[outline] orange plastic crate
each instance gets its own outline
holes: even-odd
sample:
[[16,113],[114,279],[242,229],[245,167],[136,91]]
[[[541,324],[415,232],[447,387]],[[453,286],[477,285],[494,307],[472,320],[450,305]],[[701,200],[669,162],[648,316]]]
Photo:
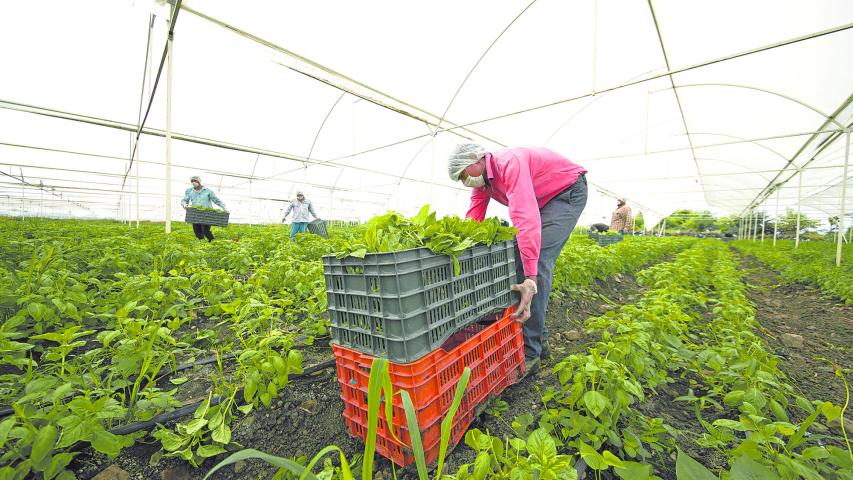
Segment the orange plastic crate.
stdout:
[[[520,324],[509,318],[512,310],[508,309],[500,319],[488,325],[477,323],[469,325],[452,337],[440,348],[416,362],[405,364],[389,363],[389,371],[394,391],[405,390],[410,394],[416,412],[428,464],[437,458],[439,447],[441,422],[452,402],[457,382],[466,366],[472,370],[469,384],[453,423],[451,445],[458,443],[473,420],[474,408],[500,393],[519,379],[524,370],[523,338]],[[351,434],[365,439],[367,431],[367,396],[370,367],[375,357],[333,344],[345,409],[344,417]],[[396,443],[384,418],[384,409],[380,414],[377,439],[377,451],[399,465],[404,466],[414,461],[410,447],[411,443],[400,395],[394,395],[393,400],[393,413],[392,422],[394,431],[403,444]]]

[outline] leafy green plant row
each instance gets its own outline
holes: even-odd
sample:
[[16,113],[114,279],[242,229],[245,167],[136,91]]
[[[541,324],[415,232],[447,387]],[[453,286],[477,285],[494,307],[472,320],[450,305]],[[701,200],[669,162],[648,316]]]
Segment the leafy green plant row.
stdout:
[[604,248],[582,235],[575,235],[562,251],[556,263],[554,271],[553,289],[557,293],[577,293],[597,280],[604,280],[617,273],[638,271],[645,266],[655,263],[690,246],[697,239],[690,237],[626,237],[624,241]]
[[[602,336],[585,354],[571,355],[553,367],[563,388],[546,392],[543,398],[547,408],[538,420],[524,414],[511,424],[521,439],[535,423],[556,446],[555,452],[578,453],[597,476],[609,469],[623,479],[656,479],[652,467],[676,448],[676,439],[684,435],[658,419],[645,417],[637,407],[655,393],[655,388],[680,376],[693,387],[676,401],[691,403],[704,433],[695,437],[696,446],[721,452],[729,459],[729,470],[721,472],[723,479],[850,478],[853,457],[848,450],[824,443],[829,439],[810,429],[820,417],[827,422],[842,420],[844,406],[825,401],[810,401],[796,393],[776,367],[775,357],[767,352],[760,338],[754,333],[755,321],[731,253],[720,243],[706,240],[679,254],[673,262],[655,265],[639,273],[638,282],[650,289],[638,303],[587,321],[587,329]],[[453,478],[505,478],[515,458],[494,445],[507,441],[473,430],[465,440],[478,451],[477,461]],[[675,469],[679,479],[710,479],[718,476],[679,450]],[[801,422],[791,420],[798,415]]]
[[[134,437],[117,437],[108,431],[118,425],[147,419],[178,406],[176,386],[187,379],[174,377],[167,389],[157,382],[156,373],[210,351],[221,352],[240,351],[235,370],[226,373],[219,364],[213,379],[216,393],[233,396],[239,384],[245,384],[248,405],[268,404],[287,383],[287,375],[301,371],[301,355],[294,348],[297,335],[316,335],[325,332],[325,298],[319,256],[335,251],[334,243],[308,237],[298,244],[287,240],[286,234],[264,229],[236,229],[234,237],[208,245],[194,244],[178,235],[168,239],[146,226],[141,233],[115,223],[27,221],[0,233],[0,245],[29,255],[6,259],[0,270],[0,316],[0,363],[19,371],[0,376],[0,402],[14,407],[14,414],[0,422],[0,470],[3,478],[23,478],[36,471],[48,478],[71,478],[65,468],[74,456],[63,451],[80,440],[109,455],[117,455],[120,449],[133,443]],[[231,440],[228,424],[236,413],[233,401],[207,411],[210,421],[196,430],[183,432],[192,445],[190,461],[209,456]],[[186,447],[173,453],[186,458]]]
[[765,243],[741,240],[732,243],[737,250],[744,254],[753,256],[763,263],[779,271],[783,277],[790,281],[816,285],[824,292],[839,298],[848,304],[853,303],[853,264],[850,260],[853,250],[850,244],[844,247],[845,262],[839,267],[835,265],[836,244],[826,242],[802,242],[798,248],[794,248],[794,242],[787,240],[777,241],[775,248],[770,241]]
[[[539,421],[560,443],[578,451],[594,470],[612,467],[621,478],[652,478],[651,465],[619,459],[653,460],[656,452],[670,452],[675,432],[659,420],[646,418],[633,408],[661,384],[674,382],[673,374],[685,378],[695,387],[677,400],[694,404],[698,421],[707,431],[696,441],[701,447],[718,449],[730,459],[731,471],[722,474],[726,478],[772,478],[851,478],[845,473],[853,464],[853,456],[838,447],[824,445],[819,434],[805,437],[809,427],[822,415],[828,423],[842,418],[843,407],[826,401],[811,402],[795,393],[776,366],[775,357],[767,352],[762,341],[753,331],[755,321],[732,255],[722,244],[707,240],[678,255],[674,262],[656,265],[639,273],[638,281],[651,289],[637,305],[631,305],[588,322],[588,329],[599,333],[603,339],[592,346],[587,354],[571,355],[554,367],[563,387],[560,392],[546,392],[544,399],[550,406]],[[717,478],[705,469],[706,477],[696,477],[697,464],[680,452],[679,461],[682,470],[691,466],[683,478]],[[792,423],[788,411],[806,417],[801,423]],[[531,419],[522,419],[516,426],[525,426]]]

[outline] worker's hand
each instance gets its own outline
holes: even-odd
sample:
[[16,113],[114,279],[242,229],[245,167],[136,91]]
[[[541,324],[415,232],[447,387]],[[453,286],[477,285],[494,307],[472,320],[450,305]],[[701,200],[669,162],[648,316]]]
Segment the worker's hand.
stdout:
[[530,318],[531,314],[530,310],[532,300],[537,291],[537,286],[535,281],[531,279],[525,279],[524,283],[512,285],[510,290],[519,292],[521,297],[515,312],[512,314],[512,318],[519,323],[524,323]]
[[182,206],[185,210],[188,209],[188,205],[184,204],[182,204]]

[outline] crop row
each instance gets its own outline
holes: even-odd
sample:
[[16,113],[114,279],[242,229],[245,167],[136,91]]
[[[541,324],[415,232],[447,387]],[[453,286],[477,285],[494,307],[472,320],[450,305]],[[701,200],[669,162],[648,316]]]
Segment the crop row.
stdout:
[[733,243],[736,249],[742,253],[753,256],[763,263],[779,271],[783,277],[790,281],[819,286],[821,290],[828,294],[839,298],[848,304],[853,303],[853,264],[849,260],[853,252],[853,247],[846,245],[844,251],[847,261],[838,268],[835,264],[836,245],[828,242],[804,242],[794,249],[794,241],[782,240],[774,247],[770,242],[738,241]]
[[[547,408],[538,419],[525,414],[512,422],[518,438],[500,439],[472,429],[465,441],[479,452],[475,463],[463,466],[453,478],[515,478],[533,455],[547,454],[551,460],[549,474],[571,476],[568,454],[578,453],[598,478],[606,469],[625,479],[656,479],[655,468],[662,468],[669,454],[677,450],[676,439],[693,434],[695,443],[691,449],[720,452],[730,465],[723,478],[797,479],[852,478],[853,454],[832,444],[840,439],[828,439],[812,428],[819,417],[828,423],[842,419],[843,406],[827,401],[811,401],[797,394],[777,367],[776,358],[754,331],[757,326],[731,251],[716,241],[703,241],[678,255],[674,261],[656,265],[639,272],[638,281],[649,289],[638,303],[587,321],[587,329],[602,336],[584,352],[568,356],[553,368],[563,388],[548,391],[542,396]],[[659,418],[649,418],[640,411],[641,404],[656,395],[657,387],[680,379],[691,388],[675,401],[692,406],[701,432],[678,432]],[[679,479],[712,479],[718,476],[679,450],[675,469]]]

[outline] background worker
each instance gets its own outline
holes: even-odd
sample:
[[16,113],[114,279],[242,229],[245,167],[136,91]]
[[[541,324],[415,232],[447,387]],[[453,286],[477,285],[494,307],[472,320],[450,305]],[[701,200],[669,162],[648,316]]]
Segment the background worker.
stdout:
[[633,224],[632,212],[630,207],[628,207],[624,198],[619,198],[617,201],[617,209],[613,212],[611,222],[611,229],[620,233],[623,234],[627,231],[630,232]]
[[303,192],[297,191],[295,200],[292,200],[289,206],[285,212],[283,222],[292,210],[294,214],[291,226],[290,238],[294,238],[297,233],[306,233],[308,224],[310,221],[310,216],[313,216],[316,220],[320,220],[314,210],[312,201],[305,199]]
[[517,230],[519,279],[523,276],[523,282],[512,286],[512,290],[520,293],[521,298],[513,317],[523,323],[526,363],[525,371],[529,373],[536,370],[541,359],[547,359],[549,355],[545,317],[552,284],[553,269],[557,258],[575,226],[587,202],[586,170],[557,153],[543,147],[519,147],[487,152],[479,144],[465,143],[457,146],[448,158],[448,171],[452,181],[462,181],[465,186],[472,188],[470,207],[466,216],[481,222],[485,218],[489,200],[493,199],[508,207],[511,220]]
[[[224,203],[216,196],[214,192],[201,184],[200,177],[196,175],[191,177],[191,187],[187,189],[181,203],[184,209],[194,206],[207,208],[211,208],[211,203],[218,205],[227,213],[228,211]],[[199,240],[206,238],[210,243],[214,238],[210,225],[196,224],[192,224],[194,233]]]

